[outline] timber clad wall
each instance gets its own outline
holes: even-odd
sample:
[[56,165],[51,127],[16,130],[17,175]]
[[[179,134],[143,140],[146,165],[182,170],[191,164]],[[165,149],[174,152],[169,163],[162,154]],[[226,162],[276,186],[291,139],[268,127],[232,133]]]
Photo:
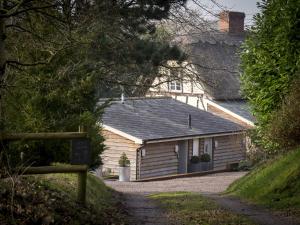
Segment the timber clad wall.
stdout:
[[178,161],[177,156],[175,152],[175,146],[178,142],[166,142],[164,143],[157,143],[149,144],[145,145],[146,152],[146,156],[141,158],[140,177],[140,179],[155,177],[166,175],[178,174]]
[[236,134],[238,135],[234,135],[215,137],[214,140],[218,142],[218,146],[214,149],[214,170],[220,170],[227,169],[227,166],[232,163],[236,163],[240,161],[241,160],[245,159],[246,151],[246,149],[243,140],[245,139],[244,138],[243,134]]
[[103,130],[102,134],[104,135],[105,139],[104,143],[107,149],[102,153],[103,169],[104,171],[108,169],[110,169],[113,175],[118,175],[119,171],[119,166],[118,162],[120,157],[123,152],[125,152],[131,163],[130,165],[131,169],[131,180],[135,180],[136,178],[136,152],[140,145],[136,144],[132,141],[123,137],[106,130]]
[[[175,152],[175,147],[178,143],[177,141],[158,143],[146,144],[144,147],[146,151],[146,155],[143,158],[139,152],[138,157],[138,162],[140,169],[137,170],[136,164],[137,150],[142,145],[136,144],[132,141],[111,132],[104,130],[103,134],[105,138],[105,144],[107,148],[102,154],[103,166],[103,171],[110,169],[113,174],[118,175],[119,169],[118,161],[122,153],[125,152],[131,162],[131,180],[135,180],[137,171],[138,179],[142,179],[161,176],[178,174],[178,160],[177,155]],[[214,170],[220,170],[227,169],[228,165],[232,163],[236,163],[245,158],[246,150],[244,142],[244,134],[236,134],[238,135],[233,135],[214,137],[213,141],[218,143],[213,152],[213,160]],[[191,138],[188,142],[188,165],[193,153],[193,141]],[[204,148],[204,138],[199,138],[199,155],[203,154]]]

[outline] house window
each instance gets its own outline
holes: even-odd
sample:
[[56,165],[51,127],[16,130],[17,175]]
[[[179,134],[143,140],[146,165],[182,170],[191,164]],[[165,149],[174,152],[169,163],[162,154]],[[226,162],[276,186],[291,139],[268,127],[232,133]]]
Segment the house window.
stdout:
[[193,139],[193,144],[192,155],[195,156],[199,156],[199,139]]
[[182,82],[176,81],[171,81],[170,84],[170,90],[173,91],[181,91],[182,88],[181,83]]

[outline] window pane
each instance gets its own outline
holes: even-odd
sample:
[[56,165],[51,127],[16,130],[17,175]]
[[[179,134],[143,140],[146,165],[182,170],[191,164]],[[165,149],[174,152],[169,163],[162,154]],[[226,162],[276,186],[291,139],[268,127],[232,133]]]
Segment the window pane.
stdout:
[[195,156],[199,156],[199,139],[193,139],[193,144],[192,155]]
[[180,82],[176,82],[176,90],[181,90],[181,83]]

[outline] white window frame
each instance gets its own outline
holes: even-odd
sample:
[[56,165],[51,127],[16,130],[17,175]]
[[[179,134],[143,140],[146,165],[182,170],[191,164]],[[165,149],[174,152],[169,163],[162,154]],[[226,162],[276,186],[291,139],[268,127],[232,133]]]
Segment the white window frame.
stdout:
[[179,81],[171,81],[170,84],[170,91],[181,91],[182,89],[182,83]]

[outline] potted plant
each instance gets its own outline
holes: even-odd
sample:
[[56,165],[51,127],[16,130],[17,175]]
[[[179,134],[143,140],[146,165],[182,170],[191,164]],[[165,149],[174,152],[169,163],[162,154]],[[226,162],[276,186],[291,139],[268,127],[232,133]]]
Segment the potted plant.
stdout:
[[119,162],[119,181],[130,181],[130,161],[126,155],[124,151],[120,157]]
[[202,171],[207,171],[211,169],[211,158],[209,154],[205,153],[206,154],[202,154],[200,158],[201,170]]
[[190,160],[189,171],[190,172],[199,172],[201,170],[200,165],[200,160],[199,156],[192,156]]

